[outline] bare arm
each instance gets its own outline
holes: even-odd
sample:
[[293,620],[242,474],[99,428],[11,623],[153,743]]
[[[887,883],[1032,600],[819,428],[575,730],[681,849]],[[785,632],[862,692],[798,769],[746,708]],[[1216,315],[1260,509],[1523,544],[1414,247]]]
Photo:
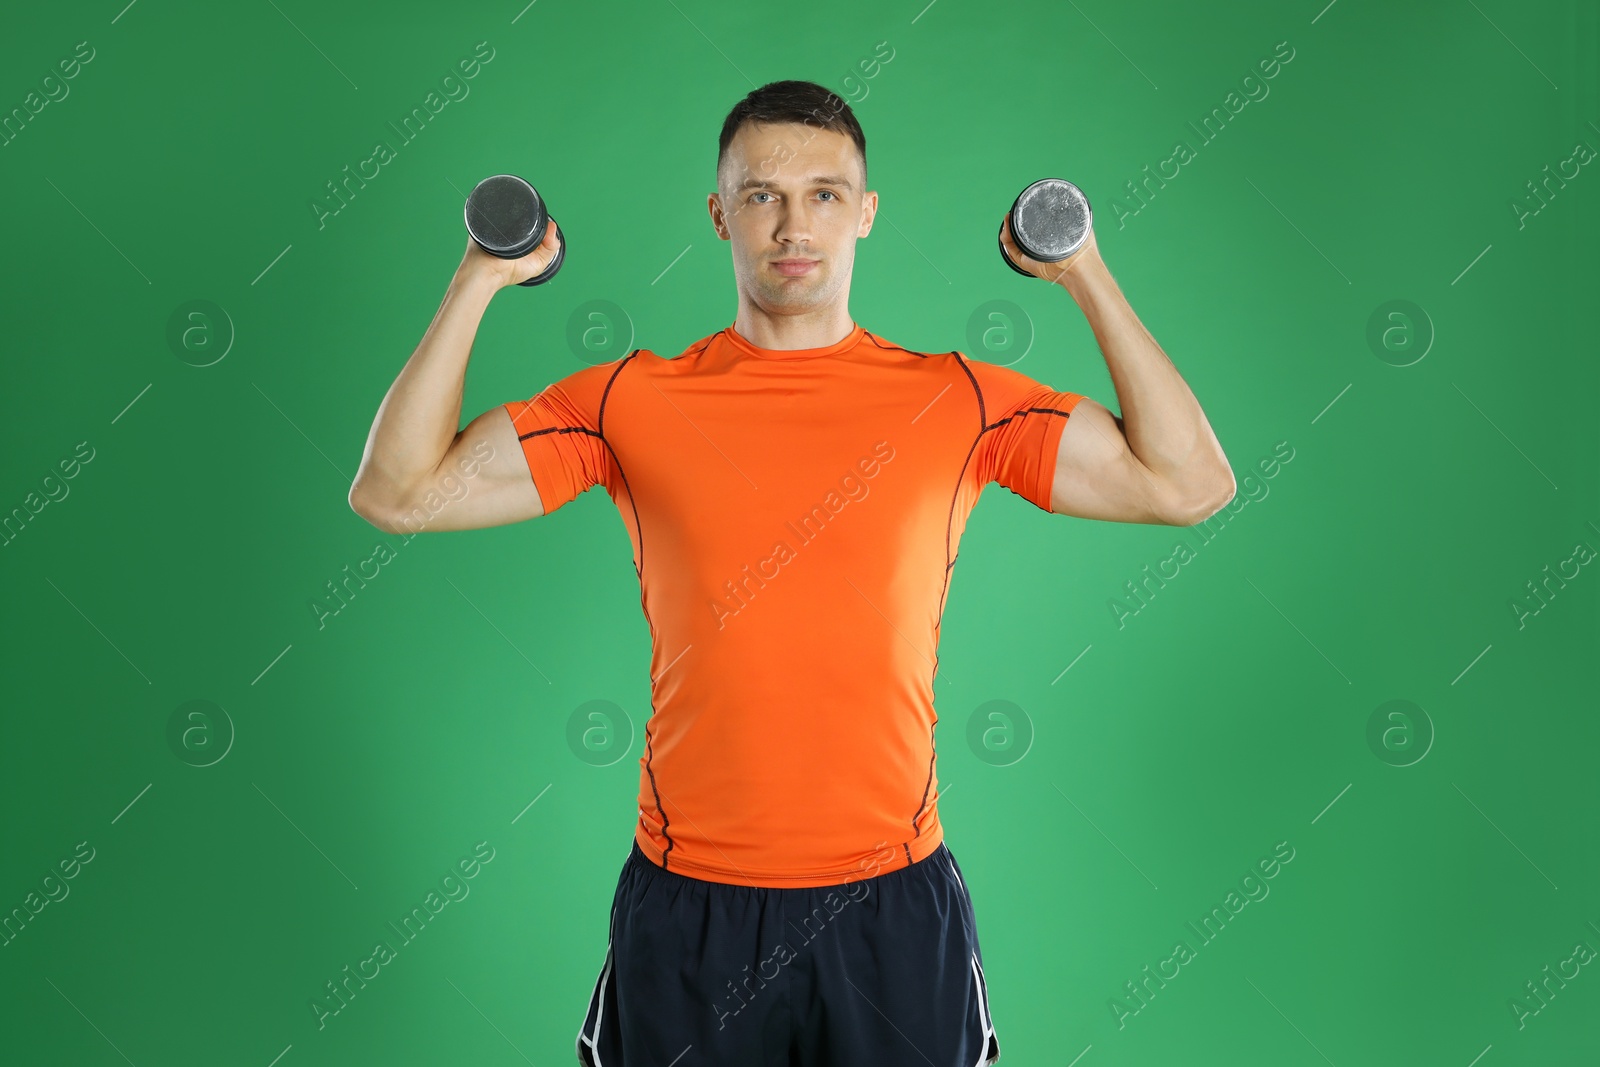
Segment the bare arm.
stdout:
[[1137,317],[1100,256],[1092,230],[1083,248],[1064,263],[1043,263],[1023,256],[1011,238],[1008,216],[1001,237],[1008,253],[1021,267],[1067,290],[1086,315],[1108,367],[1123,416],[1118,419],[1105,406],[1086,398],[1078,403],[1061,434],[1051,498],[1052,512],[1102,520],[1191,526],[1215,513],[1233,497],[1236,485],[1228,461],[1198,402],[1179,372]]
[[545,513],[507,411],[496,405],[459,430],[465,375],[475,334],[489,301],[500,288],[535,276],[552,260],[560,243],[553,219],[543,244],[521,259],[510,261],[489,256],[471,240],[431,324],[380,404],[348,499],[353,510],[375,526],[392,533],[469,529],[506,524],[540,516]]

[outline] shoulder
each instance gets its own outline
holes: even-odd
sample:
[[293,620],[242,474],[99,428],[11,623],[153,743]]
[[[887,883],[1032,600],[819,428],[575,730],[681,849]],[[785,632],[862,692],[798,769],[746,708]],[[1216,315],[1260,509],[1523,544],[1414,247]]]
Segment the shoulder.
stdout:
[[602,394],[628,363],[646,350],[635,349],[616,359],[588,364],[571,371],[554,381],[547,389],[564,393],[575,399],[597,397]]
[[979,383],[986,389],[992,389],[1000,391],[1011,390],[1025,390],[1038,384],[1035,379],[1009,365],[990,362],[972,357],[963,352],[952,353]]
[[713,351],[720,334],[711,334],[692,342],[676,355],[666,355],[649,348],[634,348],[623,357],[606,364],[615,371],[621,370],[621,377],[660,372],[666,374],[682,373],[683,369],[698,362],[701,357]]
[[867,330],[863,330],[860,346],[887,352],[900,354],[907,358],[920,361],[946,359],[951,358],[955,353],[934,353],[912,350],[889,340],[882,336]]
[[959,375],[972,381],[974,388],[980,388],[986,392],[993,390],[998,392],[1021,391],[1037,386],[1037,382],[1023,374],[1008,367],[975,359],[958,350],[935,352],[913,350],[893,342],[880,335],[866,331],[861,344],[884,351],[902,354],[923,366],[953,370]]
[[973,400],[987,424],[995,413],[1009,411],[1020,405],[1029,394],[1043,388],[1037,380],[1008,366],[972,358],[962,351],[928,352],[913,350],[868,331],[862,343],[881,350],[900,354],[920,367],[943,378],[953,378],[963,384],[962,388]]
[[1009,366],[972,358],[959,351],[952,354],[961,364],[979,397],[980,402],[991,415],[996,412],[1012,410],[1020,404],[1028,394],[1041,389],[1041,384],[1030,376]]
[[[720,336],[724,332],[720,330],[714,333],[705,336],[688,345],[676,358],[696,356],[706,351]],[[650,353],[653,357],[655,353]]]

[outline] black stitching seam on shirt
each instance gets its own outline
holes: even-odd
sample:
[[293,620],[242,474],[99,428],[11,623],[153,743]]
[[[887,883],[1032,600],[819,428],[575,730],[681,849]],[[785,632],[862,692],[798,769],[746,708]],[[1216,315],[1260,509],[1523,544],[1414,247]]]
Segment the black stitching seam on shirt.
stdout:
[[[612,387],[623,369],[641,351],[635,348],[621,363],[608,381],[600,403],[597,426],[601,440],[605,442],[626,488],[635,519],[635,528],[639,535],[640,559],[636,568],[641,586],[641,603],[653,640],[656,630],[642,599],[643,587],[644,536],[636,500],[616,452],[604,435],[605,408]],[[653,768],[653,739],[652,728],[655,717],[654,695],[652,686],[651,715],[645,726],[647,756],[646,767],[667,847],[662,851],[662,869],[669,868],[669,856],[676,844],[668,831],[669,820],[666,815]]]
[[[1030,413],[1056,414],[1070,419],[1070,412],[1046,408],[1028,408],[989,424],[986,419],[986,407],[981,388],[966,361],[958,352],[952,352],[973,388],[978,407],[979,430],[972,443],[958,475],[947,515],[946,549],[947,563],[938,616],[941,620],[948,592],[951,572],[956,558],[949,553],[954,511],[965,472],[984,434]],[[933,776],[936,751],[930,753],[929,772],[921,802],[912,819],[915,837],[921,833],[917,821],[926,806]],[[937,672],[938,654],[936,645],[934,661],[934,677]],[[933,748],[933,739],[930,735],[930,748]],[[938,720],[935,712],[934,728]]]
[[[519,441],[542,433],[555,432],[582,432],[598,437],[610,453],[627,492],[634,516],[639,539],[639,559],[636,568],[642,591],[642,567],[644,555],[644,538],[635,498],[614,448],[604,434],[605,409],[612,388],[623,369],[642,350],[635,349],[619,362],[616,369],[608,380],[600,402],[596,430],[590,430],[585,427],[555,427],[519,435]],[[653,741],[651,728],[656,716],[652,692],[652,713],[645,727],[647,756],[646,767],[667,847],[663,852],[662,867],[668,867],[668,855],[676,845],[668,832],[669,820],[665,813],[652,765],[653,759]],[[655,627],[641,598],[641,604],[653,638],[655,634]]]
[[[944,586],[941,593],[940,614],[941,618],[954,560],[950,552],[950,535],[953,524],[953,513],[964,473],[983,431],[984,421],[984,403],[981,389],[971,371],[957,352],[951,352],[971,383],[978,403],[979,431],[970,447],[957,478],[950,507],[947,513],[946,547],[947,563],[944,573]],[[935,736],[938,716],[935,710],[933,722],[930,726],[930,760],[923,794],[918,807],[911,820],[914,838],[920,835],[919,819],[922,811],[926,808],[933,778],[936,759],[936,740]],[[937,674],[938,661],[937,640],[939,628],[936,624],[935,652],[930,687],[931,691]]]
[[985,429],[992,429],[1004,424],[1014,418],[1030,413],[1039,413],[1054,414],[1070,418],[1070,412],[1047,408],[1036,407],[1021,410],[1013,415],[997,421],[994,425]]
[[584,433],[599,437],[598,433],[585,427],[577,426],[569,427],[552,427],[532,431],[528,433],[519,435],[518,440],[521,441],[539,435],[556,432],[569,433],[573,432]]
[[880,338],[870,332],[865,332],[865,336],[877,347],[886,351],[899,351],[916,356],[919,358],[928,358],[928,354],[907,349],[901,346],[884,344]]

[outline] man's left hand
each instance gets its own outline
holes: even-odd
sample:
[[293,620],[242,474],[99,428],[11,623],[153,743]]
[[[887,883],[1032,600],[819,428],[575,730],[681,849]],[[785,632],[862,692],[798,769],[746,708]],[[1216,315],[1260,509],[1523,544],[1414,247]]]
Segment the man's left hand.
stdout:
[[1083,245],[1067,259],[1054,262],[1038,261],[1023,254],[1015,243],[1011,232],[1009,211],[1004,217],[1000,238],[1004,251],[1017,266],[1025,271],[1051,283],[1065,285],[1074,275],[1083,273],[1082,264],[1098,257],[1097,245],[1092,225]]

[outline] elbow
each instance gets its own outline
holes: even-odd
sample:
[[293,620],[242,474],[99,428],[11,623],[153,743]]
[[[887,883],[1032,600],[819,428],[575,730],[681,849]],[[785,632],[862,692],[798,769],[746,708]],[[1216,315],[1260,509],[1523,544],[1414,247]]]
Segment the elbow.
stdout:
[[362,489],[362,484],[359,479],[352,483],[347,495],[347,502],[354,513],[370,522],[371,518],[371,505]]
[[1170,510],[1167,522],[1171,525],[1191,526],[1205,521],[1226,506],[1236,496],[1237,486],[1230,466],[1224,461],[1216,472],[1210,477],[1199,481],[1198,487],[1182,497],[1181,501]]
[[366,490],[359,478],[352,485],[347,496],[347,501],[353,512],[378,529],[387,532],[392,532],[387,516],[389,512],[373,500],[370,491]]

